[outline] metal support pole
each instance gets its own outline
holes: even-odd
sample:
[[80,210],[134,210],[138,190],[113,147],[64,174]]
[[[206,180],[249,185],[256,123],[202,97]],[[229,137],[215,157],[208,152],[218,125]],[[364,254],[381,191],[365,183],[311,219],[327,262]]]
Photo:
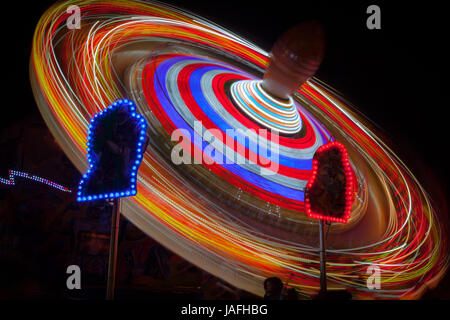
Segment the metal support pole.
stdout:
[[326,270],[326,249],[325,228],[325,222],[322,218],[319,222],[319,226],[320,246],[320,293],[324,293],[327,291]]
[[119,232],[120,210],[120,198],[115,198],[113,205],[111,225],[110,244],[109,256],[108,271],[106,300],[114,300],[115,285],[116,271],[117,258],[118,236]]

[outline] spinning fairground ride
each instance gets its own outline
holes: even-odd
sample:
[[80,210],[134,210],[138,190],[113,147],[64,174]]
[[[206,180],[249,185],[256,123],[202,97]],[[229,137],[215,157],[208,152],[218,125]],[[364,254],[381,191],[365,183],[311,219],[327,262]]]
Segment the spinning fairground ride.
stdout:
[[[41,17],[34,33],[30,67],[31,82],[38,107],[50,130],[63,150],[80,172],[88,170],[86,143],[90,119],[117,99],[128,99],[135,102],[137,111],[147,122],[149,143],[143,157],[137,180],[137,195],[122,201],[121,214],[157,241],[194,264],[237,287],[262,296],[264,278],[277,276],[306,296],[312,297],[318,292],[320,271],[317,220],[311,219],[305,209],[305,188],[312,174],[314,154],[322,145],[337,141],[346,148],[354,184],[350,194],[354,200],[347,220],[330,219],[327,231],[327,282],[329,290],[348,289],[355,298],[419,298],[427,287],[436,285],[446,272],[448,261],[447,240],[444,227],[428,196],[412,173],[352,106],[334,90],[313,76],[323,56],[324,34],[317,22],[305,22],[286,32],[275,44],[270,54],[242,38],[203,18],[159,2],[137,1],[69,1],[55,3]],[[371,265],[380,268],[379,288],[374,289],[367,286]],[[78,8],[80,20],[70,27],[69,21]]]

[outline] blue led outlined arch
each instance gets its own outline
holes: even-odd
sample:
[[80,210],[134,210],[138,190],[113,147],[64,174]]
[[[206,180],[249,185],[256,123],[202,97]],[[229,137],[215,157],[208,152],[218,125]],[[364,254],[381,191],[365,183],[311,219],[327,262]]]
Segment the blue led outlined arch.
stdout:
[[77,201],[81,202],[132,196],[136,195],[137,173],[143,158],[147,143],[146,138],[147,122],[140,114],[136,113],[136,107],[134,102],[128,99],[118,99],[93,117],[90,122],[87,140],[87,156],[89,168],[78,184]]

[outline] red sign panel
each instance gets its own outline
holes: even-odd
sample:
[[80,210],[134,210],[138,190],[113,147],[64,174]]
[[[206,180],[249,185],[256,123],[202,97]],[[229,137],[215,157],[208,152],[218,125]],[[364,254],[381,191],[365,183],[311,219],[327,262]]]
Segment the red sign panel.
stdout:
[[351,209],[354,199],[354,180],[352,171],[348,159],[348,155],[345,146],[338,142],[331,142],[318,148],[313,158],[312,176],[309,180],[305,189],[305,206],[307,215],[311,218],[320,219],[334,222],[347,223],[351,213]]

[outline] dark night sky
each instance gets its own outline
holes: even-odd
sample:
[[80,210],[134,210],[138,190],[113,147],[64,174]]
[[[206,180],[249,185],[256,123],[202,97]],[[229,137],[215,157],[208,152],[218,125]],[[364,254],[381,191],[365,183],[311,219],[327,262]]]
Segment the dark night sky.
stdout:
[[[318,73],[318,77],[337,89],[361,111],[377,124],[390,139],[390,143],[401,157],[413,170],[432,194],[441,192],[446,195],[448,174],[447,161],[443,158],[440,148],[447,145],[447,121],[443,114],[448,103],[444,104],[443,72],[444,46],[447,31],[442,2],[432,1],[423,2],[389,1],[302,1],[281,0],[268,2],[252,0],[202,1],[182,0],[170,0],[169,2],[205,17],[245,37],[267,50],[281,33],[292,25],[309,18],[319,19],[325,27],[328,39],[326,56]],[[11,30],[3,41],[4,60],[3,75],[7,80],[3,85],[4,95],[8,106],[14,106],[9,112],[10,117],[2,117],[2,127],[29,113],[37,111],[28,81],[28,64],[32,35],[39,16],[53,1],[36,1],[25,5],[19,1],[11,5],[7,19],[2,21],[4,30]],[[377,4],[381,7],[382,30],[367,30],[366,25],[366,7],[371,4]]]

